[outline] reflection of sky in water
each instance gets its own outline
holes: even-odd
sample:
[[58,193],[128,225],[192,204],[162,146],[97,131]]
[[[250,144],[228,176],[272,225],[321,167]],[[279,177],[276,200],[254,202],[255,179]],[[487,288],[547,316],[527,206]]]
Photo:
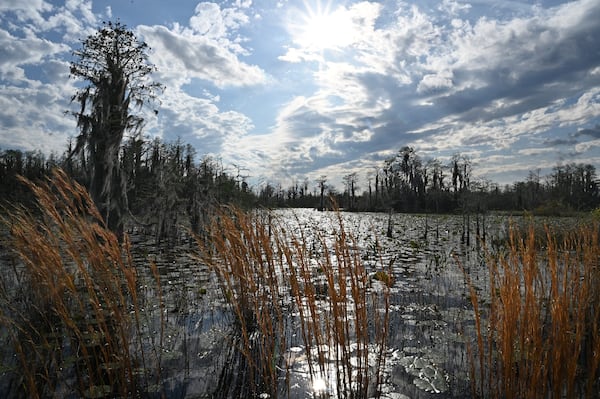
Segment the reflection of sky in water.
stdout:
[[[394,238],[385,237],[388,214],[343,214],[345,230],[353,235],[368,273],[372,275],[383,264],[392,266],[393,283],[390,310],[390,328],[381,395],[385,399],[428,398],[432,395],[460,397],[469,390],[464,359],[464,334],[472,334],[472,312],[468,312],[468,300],[462,296],[464,289],[463,276],[451,253],[458,253],[465,266],[470,268],[475,284],[484,287],[488,284],[475,247],[467,248],[460,243],[460,217],[444,216],[429,216],[428,225],[430,230],[427,239],[423,238],[425,226],[424,217],[409,215],[394,215]],[[173,331],[170,349],[183,352],[189,361],[189,374],[206,381],[198,389],[189,385],[188,393],[200,393],[213,384],[209,379],[219,375],[219,365],[225,361],[222,347],[227,346],[227,325],[232,321],[226,314],[227,305],[211,276],[196,260],[181,259],[181,255],[157,260],[166,285],[164,292],[169,323]],[[300,335],[298,307],[289,307],[290,324],[293,337],[284,356],[281,379],[287,387],[281,396],[293,399],[337,397],[336,374],[336,351],[333,343],[319,348],[325,356],[325,363],[321,372],[315,347],[307,354]],[[334,214],[294,209],[295,218],[288,209],[272,212],[283,220],[288,232],[305,233],[308,250],[314,251],[309,261],[317,283],[324,287],[316,301],[316,314],[322,317],[329,311],[325,277],[318,272],[319,241],[311,236],[316,229],[324,233],[328,240],[333,238],[338,225]],[[370,345],[369,350],[369,371],[372,378],[376,365],[377,347]],[[380,295],[383,290],[381,282],[370,280],[367,293]],[[356,343],[348,343],[352,366],[358,366]],[[383,309],[377,305],[369,315],[383,314]],[[309,310],[305,301],[300,304],[306,316]],[[354,323],[354,314],[347,314],[347,321]],[[179,250],[179,254],[190,253],[187,247]],[[282,298],[290,293],[282,287]],[[314,367],[310,376],[309,359]],[[501,225],[498,221],[489,220],[490,224]],[[183,326],[187,328],[185,333],[177,329]],[[170,369],[175,380],[176,370]]]

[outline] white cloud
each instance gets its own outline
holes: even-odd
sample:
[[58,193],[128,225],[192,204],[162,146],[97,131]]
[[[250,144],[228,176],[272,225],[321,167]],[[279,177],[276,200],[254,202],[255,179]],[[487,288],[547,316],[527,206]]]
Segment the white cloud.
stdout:
[[66,42],[74,43],[94,32],[97,27],[97,19],[92,10],[92,2],[88,0],[87,1],[73,0],[67,0],[64,6],[60,7],[54,9],[52,14],[47,15],[42,23],[37,24],[37,28],[44,31],[54,31],[63,32],[63,40]]
[[187,33],[169,29],[163,26],[139,26],[138,31],[152,49],[151,60],[157,67],[161,75],[165,76],[171,82],[164,82],[178,85],[189,82],[192,77],[208,81],[218,87],[237,86],[245,86],[259,84],[265,82],[265,74],[259,67],[242,62],[234,53],[221,46],[216,42],[204,36]]
[[168,136],[167,140],[179,137],[185,142],[194,145],[201,154],[222,154],[229,143],[234,143],[247,134],[253,127],[252,121],[246,116],[238,112],[221,110],[218,105],[218,98],[211,96],[204,98],[191,96],[180,89],[167,87],[161,99],[161,105],[158,117],[149,119],[146,131],[154,135]]
[[596,139],[594,140],[590,140],[585,142],[579,143],[575,145],[575,150],[579,153],[584,153],[592,149],[595,149],[600,148],[600,139]]
[[527,156],[531,156],[545,154],[556,152],[556,148],[544,147],[540,147],[538,148],[530,148],[520,149],[516,152],[520,155]]
[[44,84],[33,88],[12,87],[0,86],[0,121],[2,121],[2,129],[0,129],[0,147],[7,148],[20,148],[26,150],[40,149],[48,154],[52,151],[60,153],[65,149],[68,137],[76,135],[75,120],[64,115],[64,113],[68,108],[68,100],[59,86]]
[[216,3],[209,3],[203,2],[196,5],[195,14],[190,18],[189,25],[194,33],[216,41],[236,52],[246,52],[235,42],[241,38],[237,37],[231,41],[232,33],[236,32],[241,26],[246,24],[249,20],[248,16],[243,12],[236,8],[227,8],[223,9]]
[[3,0],[0,4],[0,13],[12,12],[16,15],[18,22],[25,23],[33,22],[38,24],[44,22],[43,13],[51,11],[53,7],[51,4],[43,0],[31,0],[27,1],[17,0]]
[[[14,32],[20,32],[27,36],[50,31],[61,33],[63,34],[63,40],[67,42],[75,42],[91,33],[96,27],[97,20],[92,11],[92,2],[89,0],[66,0],[64,6],[56,6],[41,0],[24,1],[12,0],[7,0],[0,4],[0,15],[9,16],[15,14],[18,24],[11,23],[6,25]],[[13,20],[9,17],[8,20]]]
[[153,50],[151,57],[152,61],[156,64],[161,74],[177,87],[193,78],[205,80],[221,88],[231,86],[246,86],[264,83],[266,77],[264,71],[257,66],[248,64],[240,60],[239,56],[248,54],[248,50],[241,45],[245,40],[236,31],[250,20],[239,8],[229,8],[221,9],[219,5],[214,3],[199,3],[195,9],[195,13],[190,19],[188,28],[177,24],[170,28],[163,26],[138,26],[137,31]]
[[28,65],[38,65],[49,57],[54,56],[58,54],[67,52],[70,48],[66,45],[54,43],[47,40],[32,36],[24,38],[16,37],[6,30],[0,29],[0,79],[5,79],[13,81],[22,81],[26,79],[23,66]]
[[472,6],[470,4],[452,0],[443,0],[441,4],[438,7],[439,10],[443,12],[454,16],[464,11],[470,10]]
[[[251,0],[194,3],[188,19],[165,25],[138,25],[135,33],[152,47],[151,60],[159,69],[155,78],[167,86],[158,118],[148,118],[147,131],[171,139],[178,135],[195,145],[200,153],[219,154],[265,176],[283,168],[280,177],[342,173],[356,166],[380,161],[385,153],[409,144],[429,156],[443,158],[456,151],[472,154],[486,172],[498,173],[508,160],[513,170],[528,170],[532,159],[550,164],[552,152],[543,161],[540,149],[550,132],[566,153],[583,153],[592,160],[598,143],[579,136],[564,140],[554,132],[572,132],[591,125],[600,118],[600,56],[596,39],[600,34],[600,3],[596,0],[579,0],[548,9],[516,2],[496,3],[492,11],[484,1],[472,6],[459,0],[445,0],[427,8],[423,3],[362,1],[342,3],[320,1],[333,28],[315,22],[314,28],[327,38],[302,32],[310,23],[306,7],[317,2],[279,2],[278,9],[254,6]],[[76,41],[94,32],[99,17],[92,14],[91,0],[58,2],[6,0],[0,3],[0,144],[18,141],[26,149],[38,142],[50,146],[48,131],[60,136],[58,147],[64,147],[63,132],[72,131],[73,121],[61,115],[74,88],[66,76],[68,69],[67,55]],[[255,90],[249,97],[266,99],[271,92],[276,103],[258,104],[250,112],[273,120],[253,121],[235,106],[252,107],[232,97]],[[265,37],[271,28],[279,29],[286,24],[294,39]],[[264,84],[272,80],[293,83],[286,87]],[[110,17],[113,11],[109,5],[103,12]],[[55,80],[55,90],[45,84]]]
[[453,73],[450,71],[441,71],[434,74],[428,74],[424,75],[422,79],[419,83],[417,88],[417,92],[422,93],[427,93],[450,88],[453,86]]

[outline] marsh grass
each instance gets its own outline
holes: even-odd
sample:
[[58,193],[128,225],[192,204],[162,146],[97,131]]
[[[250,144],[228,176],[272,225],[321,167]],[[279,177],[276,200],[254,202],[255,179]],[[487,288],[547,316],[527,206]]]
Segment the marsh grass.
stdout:
[[480,295],[469,281],[470,297],[475,311],[476,347],[468,347],[472,388],[474,396],[497,398],[529,398],[596,397],[598,390],[598,367],[600,360],[600,285],[598,225],[582,227],[558,234],[548,227],[542,240],[532,225],[524,234],[511,227],[506,251],[488,258],[490,273],[489,290],[490,296],[489,303],[484,306]]
[[[276,395],[278,355],[285,352],[283,306],[280,299],[281,271],[277,269],[278,258],[272,247],[267,224],[255,223],[251,215],[228,207],[228,211],[221,212],[211,225],[209,242],[198,240],[204,251],[206,261],[216,273],[224,295],[228,300],[235,315],[236,328],[240,335],[232,337],[232,343],[237,351],[232,353],[235,362],[239,363],[239,371],[242,375],[229,389],[241,396],[265,391],[271,395]],[[217,260],[211,255],[214,249]],[[237,352],[243,356],[237,357]],[[247,387],[249,392],[243,391]]]
[[137,290],[138,278],[130,253],[128,239],[121,245],[114,234],[107,229],[86,190],[57,169],[48,180],[35,184],[22,178],[22,181],[35,195],[37,205],[34,209],[18,208],[9,210],[2,221],[10,232],[7,244],[17,258],[11,270],[4,271],[0,277],[0,325],[5,339],[10,343],[15,355],[14,360],[2,359],[12,376],[9,391],[13,397],[61,397],[75,394],[81,397],[137,396],[142,392],[151,371],[160,369],[156,358],[148,353],[143,331]]
[[[242,356],[238,366],[247,372],[246,379],[238,381],[234,388],[240,393],[242,383],[250,389],[245,395],[267,393],[273,398],[288,389],[291,365],[284,353],[293,343],[294,330],[299,330],[304,346],[312,386],[320,385],[312,393],[316,396],[332,394],[340,398],[363,398],[377,396],[384,370],[389,318],[389,287],[383,283],[380,291],[369,290],[370,280],[358,252],[356,242],[345,230],[341,216],[337,213],[337,224],[332,238],[317,229],[307,232],[302,229],[292,233],[270,216],[266,221],[256,213],[247,213],[227,207],[214,219],[208,241],[198,240],[204,255],[204,260],[215,272],[234,313],[239,336],[235,341],[237,350]],[[288,316],[292,313],[298,315],[294,320]]]

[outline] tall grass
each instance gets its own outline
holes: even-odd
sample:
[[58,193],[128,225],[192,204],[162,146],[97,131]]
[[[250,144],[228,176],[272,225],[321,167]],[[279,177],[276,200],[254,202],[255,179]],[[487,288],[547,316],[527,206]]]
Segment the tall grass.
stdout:
[[0,277],[0,327],[12,346],[16,359],[10,367],[13,378],[10,395],[16,397],[62,397],[75,394],[81,397],[135,396],[143,392],[147,373],[160,367],[148,355],[143,336],[137,291],[138,277],[130,255],[128,239],[121,247],[115,235],[106,228],[87,191],[60,171],[55,171],[49,179],[38,184],[23,179],[24,184],[34,193],[37,203],[36,209],[20,208],[9,210],[3,222],[10,232],[7,244],[18,258],[11,270],[4,270]]
[[[210,230],[210,237],[208,241],[198,240],[204,251],[206,261],[217,274],[224,294],[231,304],[239,333],[232,343],[237,351],[242,357],[233,361],[239,363],[238,382],[227,388],[234,394],[241,397],[253,393],[265,391],[271,395],[277,395],[277,356],[285,351],[283,306],[280,299],[281,271],[277,269],[278,257],[271,244],[267,224],[256,223],[251,215],[236,209],[221,212],[213,221]],[[211,256],[214,248],[216,257]]]
[[[359,255],[356,243],[347,233],[339,213],[334,237],[330,239],[321,231],[294,233],[270,218],[266,222],[256,214],[228,208],[215,217],[208,242],[200,241],[207,262],[218,275],[224,293],[231,303],[240,337],[236,347],[243,358],[239,365],[248,371],[246,384],[251,390],[245,394],[267,393],[274,398],[289,387],[280,387],[280,380],[289,383],[289,368],[293,366],[286,363],[285,351],[292,344],[294,327],[298,329],[301,335],[315,396],[332,394],[340,398],[363,398],[376,396],[384,368],[389,319],[389,288],[384,283],[379,295],[368,288],[371,282]],[[298,315],[296,321],[289,318],[290,312]],[[320,250],[316,251],[316,241]]]
[[506,252],[487,257],[490,269],[489,302],[484,306],[479,293],[470,285],[471,300],[475,309],[477,343],[476,348],[469,347],[472,388],[474,396],[497,398],[548,398],[597,397],[600,359],[600,252],[597,226],[585,226],[569,232],[557,232],[549,228],[545,229],[545,237],[537,237],[533,225],[523,234],[515,228],[511,228]]

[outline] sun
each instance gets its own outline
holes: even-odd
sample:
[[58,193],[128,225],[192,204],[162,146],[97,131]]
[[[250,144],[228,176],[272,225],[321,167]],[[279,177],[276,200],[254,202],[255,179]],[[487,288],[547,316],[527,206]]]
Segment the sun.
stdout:
[[334,50],[340,50],[353,42],[355,33],[353,27],[351,15],[345,7],[341,6],[334,9],[331,2],[323,3],[319,0],[312,3],[305,0],[304,4],[305,11],[299,13],[292,25],[292,34],[294,42],[302,48],[311,51],[321,51],[329,49]]

